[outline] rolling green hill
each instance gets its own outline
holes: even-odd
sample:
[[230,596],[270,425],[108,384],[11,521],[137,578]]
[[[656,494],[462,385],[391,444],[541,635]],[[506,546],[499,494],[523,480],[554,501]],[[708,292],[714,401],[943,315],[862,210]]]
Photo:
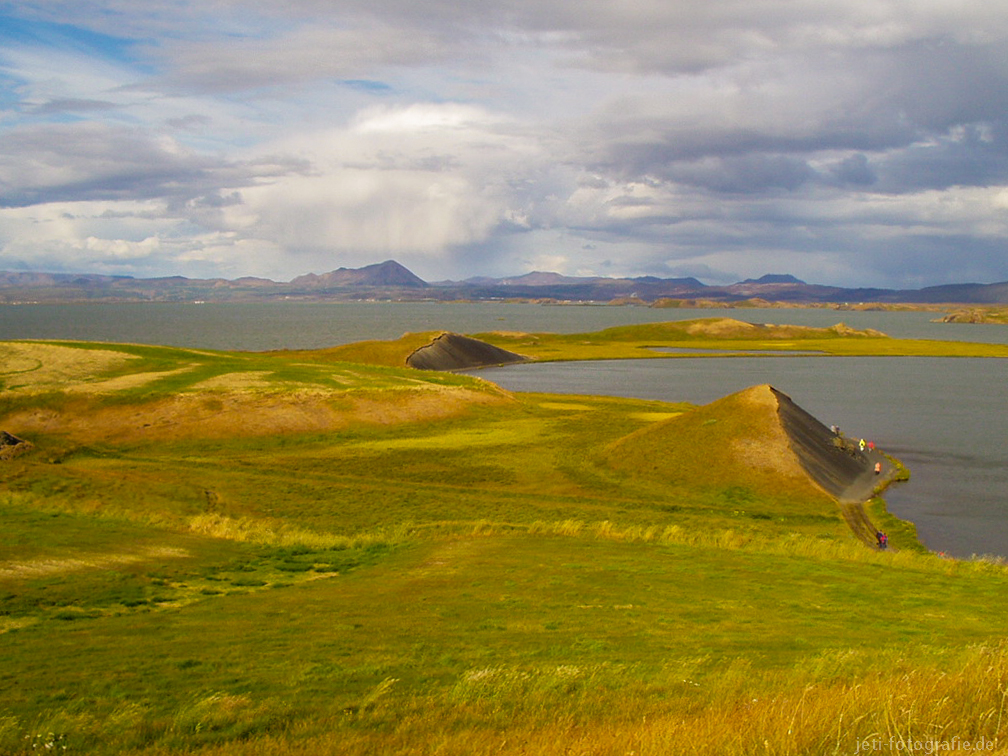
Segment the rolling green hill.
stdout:
[[943,560],[918,548],[911,528],[889,516],[878,499],[869,504],[869,515],[892,534],[894,552],[868,549],[851,530],[838,503],[787,458],[788,439],[762,388],[703,407],[610,398],[507,393],[476,378],[335,360],[333,353],[241,354],[104,344],[8,342],[0,344],[0,428],[34,443],[33,450],[0,465],[0,753],[177,754],[854,753],[862,742],[1003,742],[1006,734],[1008,572],[996,562]]

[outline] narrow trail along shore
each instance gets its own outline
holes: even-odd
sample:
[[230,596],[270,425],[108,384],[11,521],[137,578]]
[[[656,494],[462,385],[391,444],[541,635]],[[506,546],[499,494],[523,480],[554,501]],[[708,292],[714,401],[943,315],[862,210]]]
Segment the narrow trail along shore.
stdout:
[[[870,519],[865,509],[864,503],[873,497],[881,489],[885,487],[895,479],[896,469],[885,455],[877,451],[865,451],[865,457],[869,460],[870,469],[861,473],[838,498],[842,515],[856,536],[866,544],[873,547],[877,545],[877,527]],[[873,469],[876,462],[881,463],[881,472],[876,474]]]
[[844,518],[857,538],[868,545],[875,547],[877,529],[868,516],[864,504],[893,481],[898,473],[894,464],[877,449],[865,448],[862,452],[860,440],[847,439],[824,424],[796,404],[784,393],[770,387],[778,403],[778,413],[793,450],[803,468],[815,482],[838,501]]

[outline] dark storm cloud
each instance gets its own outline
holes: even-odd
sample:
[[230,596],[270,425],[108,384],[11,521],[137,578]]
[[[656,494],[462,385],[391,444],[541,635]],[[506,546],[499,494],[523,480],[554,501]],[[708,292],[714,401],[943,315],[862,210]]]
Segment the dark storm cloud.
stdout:
[[877,180],[877,175],[871,165],[867,156],[862,153],[855,153],[844,158],[830,167],[831,172],[841,184],[865,187],[872,186]]
[[1008,180],[1008,148],[1002,134],[997,136],[989,124],[971,124],[954,129],[951,133],[922,144],[914,145],[881,161],[877,169],[879,176],[878,188],[889,192],[907,192],[931,189],[941,190],[956,186],[989,186],[1001,184]]
[[183,149],[173,141],[152,139],[145,132],[122,128],[111,128],[95,124],[79,123],[19,129],[6,134],[0,145],[0,207],[22,207],[55,202],[109,200],[142,200],[156,198],[189,197],[215,193],[220,186],[243,186],[265,178],[306,170],[306,164],[287,158],[239,162],[211,158]]
[[[997,143],[974,143],[976,157],[1004,149],[1004,126],[1008,121],[1008,67],[993,58],[989,49],[966,48],[948,40],[859,55],[793,59],[775,71],[762,71],[753,79],[740,73],[717,86],[713,81],[702,96],[675,98],[627,97],[600,110],[587,125],[587,142],[593,148],[586,158],[594,168],[626,177],[647,175],[674,176],[693,171],[675,167],[678,163],[717,158],[725,167],[723,185],[737,186],[738,156],[746,156],[746,162],[780,162],[779,155],[801,160],[832,151],[849,151],[851,155],[917,149],[919,143],[944,138],[951,129],[984,126],[999,135]],[[978,177],[980,182],[989,182],[990,174]]]
[[705,188],[716,192],[737,193],[758,193],[777,190],[795,191],[815,177],[815,173],[803,159],[784,155],[772,155],[750,154],[745,156],[721,158],[690,164],[674,166],[668,173],[669,177],[678,183]]
[[101,100],[70,99],[53,100],[30,108],[31,113],[37,115],[47,115],[71,113],[81,113],[112,110],[118,107],[115,103]]

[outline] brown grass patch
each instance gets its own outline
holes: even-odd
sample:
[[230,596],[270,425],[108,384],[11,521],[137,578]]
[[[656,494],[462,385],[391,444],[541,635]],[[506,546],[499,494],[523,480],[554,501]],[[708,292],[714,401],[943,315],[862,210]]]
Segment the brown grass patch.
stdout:
[[861,330],[855,329],[841,322],[831,326],[828,330],[840,336],[845,337],[857,336],[858,337],[873,337],[882,338],[887,337],[885,333],[874,329],[867,329]]
[[538,406],[545,409],[564,411],[588,411],[593,409],[592,407],[582,404],[559,402],[540,402]]
[[140,372],[104,379],[99,376],[121,369],[140,357],[116,351],[95,349],[82,349],[52,344],[36,343],[2,342],[0,346],[0,378],[4,378],[5,390],[29,393],[38,393],[54,390],[77,393],[96,394],[132,389],[165,377],[191,371],[194,365],[186,365],[169,371],[153,372]]
[[716,337],[743,336],[753,335],[758,330],[758,326],[745,322],[729,318],[722,318],[699,321],[691,324],[685,329],[687,334]]
[[752,408],[754,416],[758,414],[761,419],[758,425],[759,435],[735,439],[732,444],[732,452],[741,463],[751,468],[776,472],[788,477],[807,477],[791,447],[789,439],[780,421],[778,414],[778,400],[768,386],[762,385],[745,390],[737,395],[739,402]]
[[217,438],[303,431],[319,431],[343,425],[341,414],[330,406],[331,394],[319,391],[294,391],[281,394],[215,393],[212,397],[196,394],[183,394],[138,405],[102,407],[77,412],[33,411],[14,413],[5,421],[25,434],[42,433],[63,436],[76,441],[134,442],[144,440],[166,440],[186,438]]
[[41,434],[59,436],[75,442],[101,442],[126,443],[193,438],[220,438],[320,432],[343,428],[358,422],[389,424],[445,418],[458,414],[473,404],[491,404],[510,400],[506,394],[420,384],[406,388],[343,392],[308,388],[278,392],[260,391],[216,391],[210,394],[186,393],[145,403],[125,406],[83,407],[76,411],[39,409],[14,412],[4,419],[5,425],[21,435],[30,436]]
[[872,329],[862,330],[855,329],[840,323],[828,328],[819,328],[807,326],[765,324],[759,325],[728,318],[720,318],[697,321],[689,324],[685,329],[686,333],[693,336],[701,336],[730,339],[744,338],[759,339],[803,339],[827,336],[854,337],[871,337],[876,338],[887,337],[884,333]]
[[219,375],[192,385],[189,390],[243,390],[268,389],[272,385],[267,377],[271,374],[267,371],[249,371],[247,372],[235,372]]
[[186,366],[168,371],[135,373],[129,375],[121,376],[103,381],[86,382],[60,387],[65,390],[86,393],[108,393],[136,388],[166,377],[190,372],[195,366]]
[[44,391],[55,388],[72,390],[84,384],[94,383],[94,376],[120,368],[138,357],[110,350],[80,349],[51,344],[4,342],[0,345],[0,375],[6,382],[5,390]]
[[680,412],[636,412],[628,414],[632,418],[648,422],[659,422],[678,417],[684,413]]
[[39,621],[34,617],[0,617],[0,635],[4,634],[13,630],[19,630],[30,626]]
[[183,558],[190,555],[187,551],[177,548],[159,546],[132,553],[85,553],[72,557],[34,559],[29,561],[0,563],[0,579],[24,579],[89,569],[105,569],[140,562],[150,559]]
[[750,468],[775,472],[787,477],[799,478],[805,475],[798,462],[797,458],[786,444],[788,442],[776,438],[777,434],[773,433],[774,439],[766,438],[757,439],[749,438],[736,440],[732,445],[732,452],[740,462]]
[[354,420],[380,424],[392,424],[406,422],[439,419],[459,414],[473,404],[495,404],[513,400],[503,392],[497,393],[478,392],[465,389],[444,387],[431,384],[424,384],[408,390],[383,390],[354,397],[351,416]]

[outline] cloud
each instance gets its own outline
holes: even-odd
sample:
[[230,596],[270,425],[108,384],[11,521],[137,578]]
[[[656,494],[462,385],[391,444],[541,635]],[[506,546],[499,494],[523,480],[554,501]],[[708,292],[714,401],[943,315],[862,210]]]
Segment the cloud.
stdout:
[[[310,82],[322,79],[349,79],[359,88],[361,79],[377,68],[431,63],[444,60],[452,42],[421,31],[410,35],[377,23],[368,23],[351,27],[316,25],[295,28],[274,36],[241,36],[230,39],[194,40],[152,50],[151,54],[167,72],[160,83],[173,90],[221,93]],[[382,89],[381,84],[373,85],[369,89]]]
[[115,109],[117,105],[110,101],[68,98],[53,100],[31,107],[30,110],[33,114],[40,115],[64,114],[73,113],[83,113],[91,111],[103,111]]
[[290,158],[239,162],[203,155],[187,148],[169,136],[95,123],[77,123],[10,130],[0,145],[0,207],[31,206],[63,201],[128,200],[159,198],[187,199],[204,194],[213,194],[223,185],[245,184],[304,168],[304,164]]
[[399,107],[375,107],[360,113],[348,127],[305,135],[273,146],[282,153],[303,155],[313,170],[241,191],[243,204],[231,208],[232,224],[246,227],[286,248],[300,252],[353,251],[371,254],[440,254],[455,246],[482,242],[500,224],[514,218],[516,193],[509,183],[512,174],[521,175],[516,162],[527,170],[529,162],[543,159],[537,144],[513,132],[514,125],[479,108],[452,104]]
[[136,273],[244,272],[282,277],[397,256],[431,279],[488,273],[511,274],[546,265],[627,276],[693,270],[724,279],[788,271],[812,281],[898,285],[901,280],[942,281],[967,272],[977,280],[1008,280],[1008,254],[995,242],[1004,231],[1008,183],[1008,10],[990,2],[882,0],[672,2],[587,0],[433,0],[420,4],[403,0],[202,0],[27,1],[5,9],[0,37],[0,265],[110,267]]

